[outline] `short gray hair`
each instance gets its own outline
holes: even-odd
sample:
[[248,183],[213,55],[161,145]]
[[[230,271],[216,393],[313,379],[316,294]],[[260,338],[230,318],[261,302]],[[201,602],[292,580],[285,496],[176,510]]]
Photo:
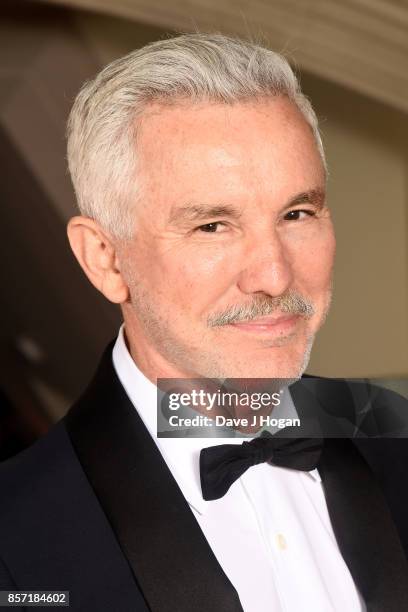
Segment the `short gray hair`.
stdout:
[[307,97],[301,92],[299,83],[287,60],[281,55],[257,44],[219,34],[202,34],[194,33],[157,41],[132,52],[108,65],[92,80],[85,83],[74,102],[68,122],[68,164],[81,213],[96,220],[108,231],[118,238],[132,237],[134,222],[131,216],[140,193],[136,175],[137,161],[137,121],[151,103],[174,104],[184,102],[215,102],[227,104],[282,95],[293,101],[302,113],[312,130],[324,164],[325,158],[316,115]]

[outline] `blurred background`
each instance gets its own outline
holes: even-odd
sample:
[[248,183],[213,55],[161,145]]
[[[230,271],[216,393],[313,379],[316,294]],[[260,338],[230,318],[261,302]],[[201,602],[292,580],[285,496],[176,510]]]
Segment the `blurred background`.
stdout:
[[0,327],[0,461],[29,444],[62,416],[90,379],[106,343],[116,335],[120,320],[119,311],[107,302],[90,286],[70,252],[65,231],[66,220],[75,212],[75,200],[65,163],[65,124],[72,101],[84,80],[94,75],[104,64],[146,43],[184,31],[217,31],[256,39],[285,54],[299,74],[304,92],[310,97],[319,117],[330,168],[329,197],[337,232],[338,250],[332,311],[315,345],[308,372],[316,375],[383,379],[384,383],[406,393],[408,382],[408,146],[408,3],[404,0],[209,0],[51,0],[45,2],[2,1],[0,7],[0,226],[1,230],[0,255],[1,308]]

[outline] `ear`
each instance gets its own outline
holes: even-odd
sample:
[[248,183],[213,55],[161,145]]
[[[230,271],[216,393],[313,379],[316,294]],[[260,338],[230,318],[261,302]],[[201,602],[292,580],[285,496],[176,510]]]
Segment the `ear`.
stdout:
[[111,302],[119,304],[124,302],[128,299],[129,291],[120,271],[120,267],[114,242],[110,236],[102,229],[98,223],[91,219],[83,216],[75,216],[68,222],[67,232],[70,245],[81,267],[92,284]]

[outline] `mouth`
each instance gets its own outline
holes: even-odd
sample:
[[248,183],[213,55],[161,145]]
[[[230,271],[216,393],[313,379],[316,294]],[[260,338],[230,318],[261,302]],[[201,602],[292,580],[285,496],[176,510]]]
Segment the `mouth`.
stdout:
[[293,333],[302,317],[299,315],[286,315],[278,314],[276,315],[271,315],[258,317],[252,320],[246,321],[242,321],[230,324],[227,327],[246,332],[255,333],[268,334],[278,336],[282,336]]

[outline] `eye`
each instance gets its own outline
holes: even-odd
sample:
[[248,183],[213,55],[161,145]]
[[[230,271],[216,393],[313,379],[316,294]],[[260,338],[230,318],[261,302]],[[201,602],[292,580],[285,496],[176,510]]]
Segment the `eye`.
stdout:
[[202,232],[211,233],[216,233],[218,227],[224,225],[219,222],[211,222],[213,223],[208,223],[198,227],[197,230]]
[[311,217],[317,216],[316,215],[315,211],[311,210],[303,209],[295,209],[297,210],[292,210],[285,214],[284,219],[285,220],[294,221],[302,219],[305,215]]

